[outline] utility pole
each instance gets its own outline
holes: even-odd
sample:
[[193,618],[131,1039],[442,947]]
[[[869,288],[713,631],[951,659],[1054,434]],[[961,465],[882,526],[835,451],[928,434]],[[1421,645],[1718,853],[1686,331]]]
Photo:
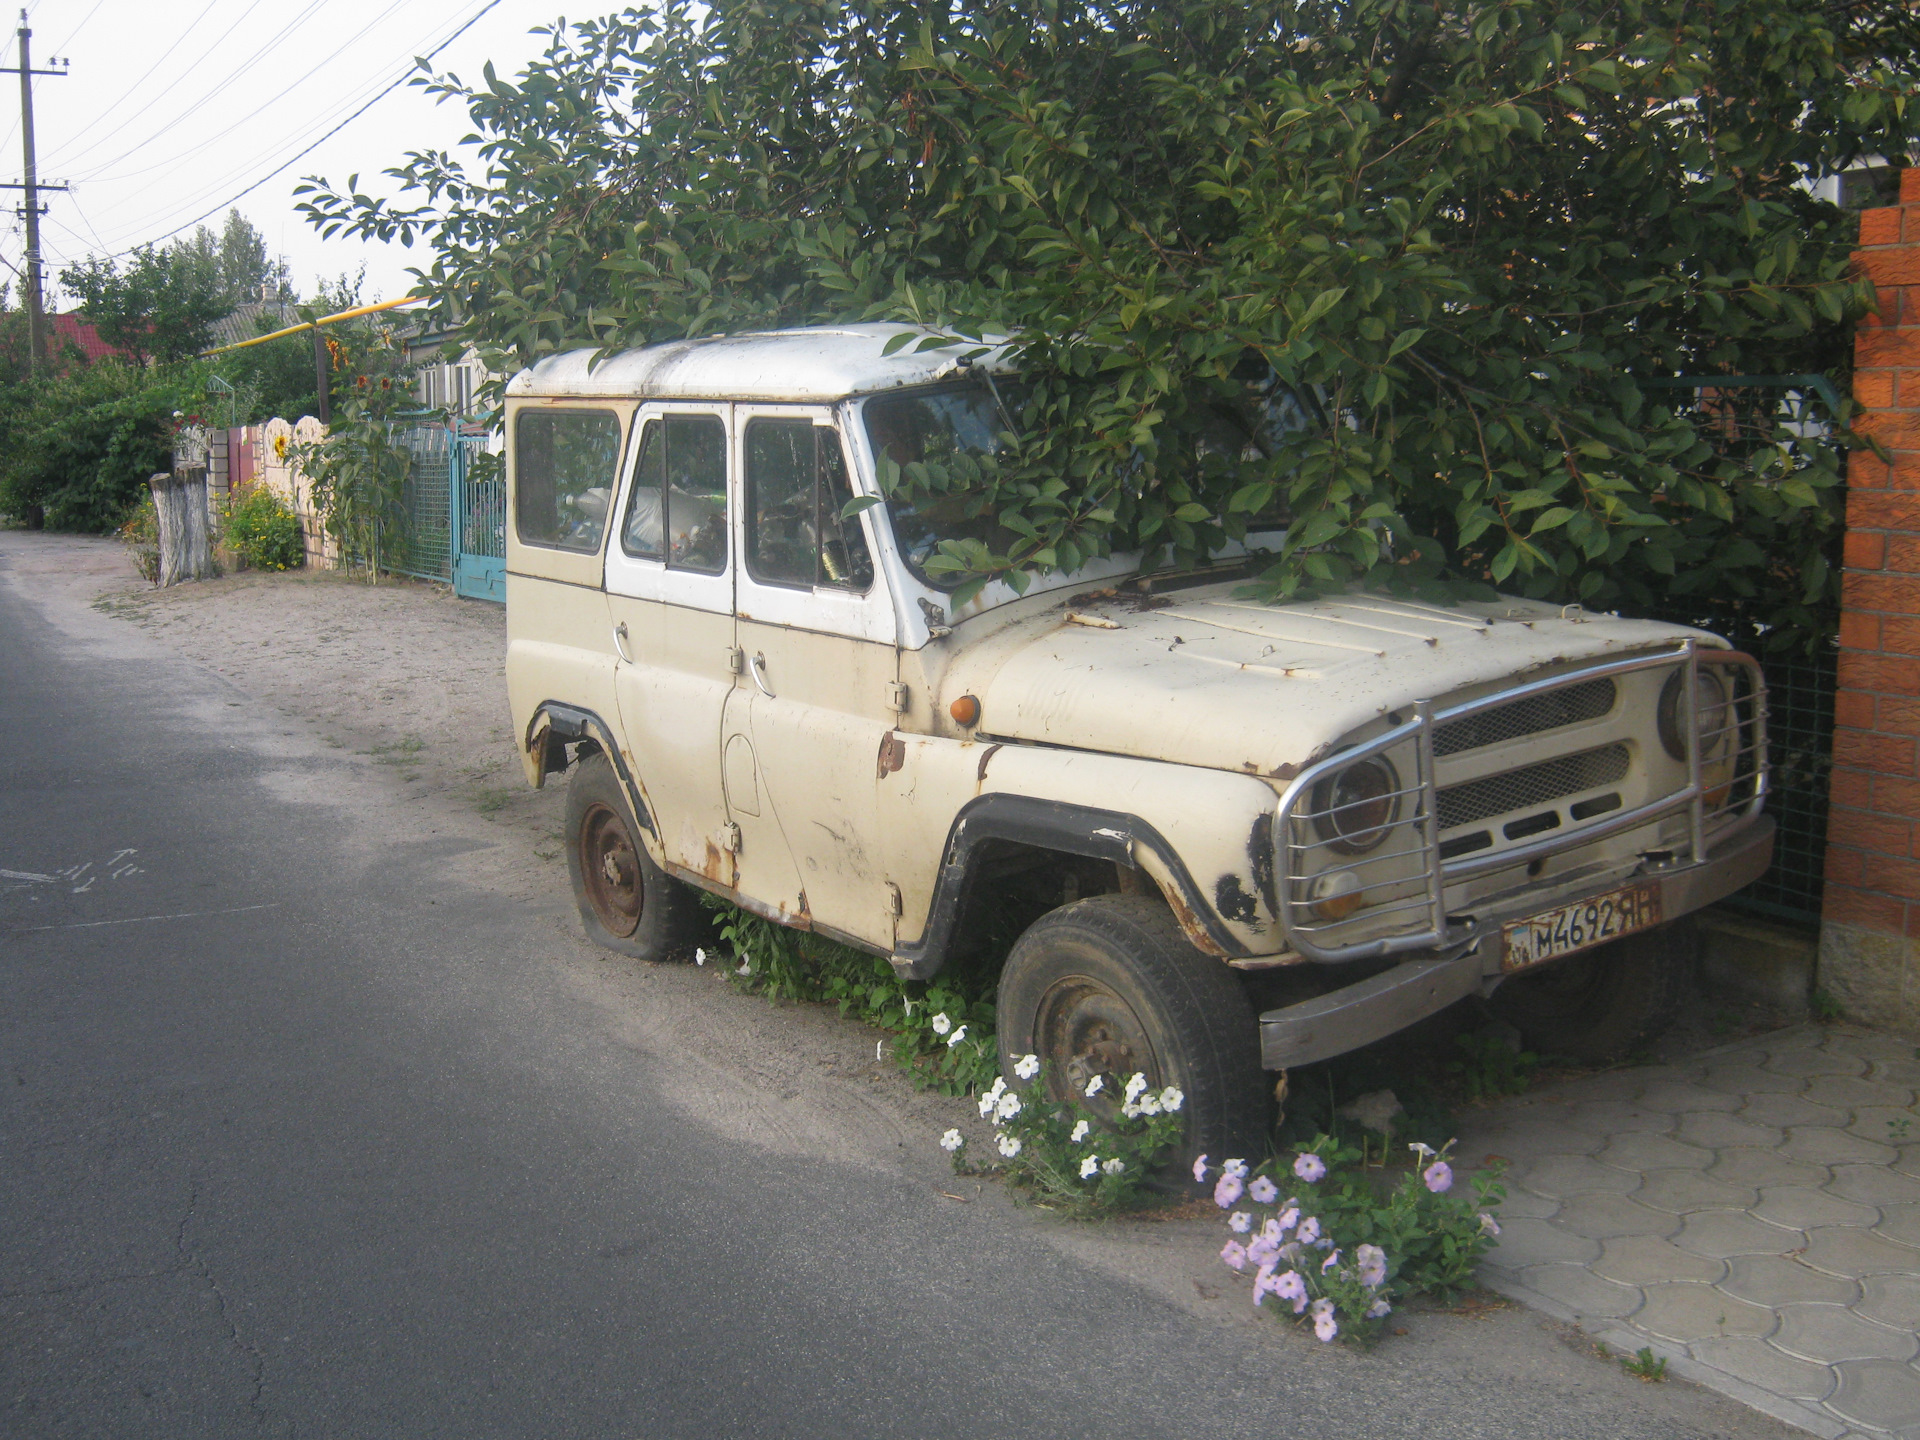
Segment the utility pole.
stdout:
[[32,74],[67,75],[67,63],[49,56],[49,64],[60,67],[35,70],[30,63],[30,32],[24,7],[20,15],[18,67],[2,67],[20,75],[23,143],[23,183],[0,183],[0,188],[24,190],[24,203],[19,212],[24,217],[26,234],[24,298],[28,319],[30,361],[36,371],[46,364],[45,321],[42,308],[42,260],[39,236],[39,217],[45,210],[38,197],[41,191],[66,191],[68,185],[39,182],[37,174],[31,83]]

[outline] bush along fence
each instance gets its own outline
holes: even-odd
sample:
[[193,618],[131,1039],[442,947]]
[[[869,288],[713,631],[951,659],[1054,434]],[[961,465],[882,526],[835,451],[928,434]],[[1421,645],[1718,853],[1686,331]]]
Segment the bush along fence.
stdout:
[[214,431],[210,443],[209,481],[213,505],[218,509],[257,486],[277,496],[297,520],[302,543],[301,563],[319,569],[377,567],[384,571],[450,584],[462,596],[504,602],[505,479],[483,433],[436,423],[396,426],[391,436],[397,466],[405,470],[393,502],[365,536],[344,542],[326,526],[324,486],[300,462],[327,437],[327,429],[311,416],[293,423],[277,418],[264,424]]

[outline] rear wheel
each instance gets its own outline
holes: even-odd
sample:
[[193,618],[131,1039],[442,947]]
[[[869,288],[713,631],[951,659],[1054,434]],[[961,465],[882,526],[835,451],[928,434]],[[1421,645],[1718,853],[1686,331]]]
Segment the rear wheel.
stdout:
[[1667,1030],[1676,1014],[1697,953],[1697,934],[1690,920],[1683,920],[1631,936],[1503,982],[1488,1002],[1493,1013],[1514,1025],[1532,1049],[1590,1064],[1607,1063],[1642,1049]]
[[570,781],[567,799],[566,846],[570,877],[577,905],[589,939],[599,946],[636,958],[657,961],[687,957],[698,935],[700,918],[697,900],[686,888],[660,870],[647,854],[615,773],[604,754],[594,754],[580,764]]
[[[1193,949],[1164,903],[1150,896],[1098,896],[1053,910],[1028,929],[1012,949],[998,986],[997,1025],[1005,1073],[1022,1054],[1037,1054],[1043,1065],[1044,1094],[1053,1101],[1077,1100],[1102,1120],[1117,1119],[1121,1087],[1130,1075],[1141,1072],[1154,1089],[1175,1085],[1186,1097],[1182,1110],[1186,1123],[1183,1165],[1202,1152],[1222,1158],[1260,1155],[1268,1116],[1266,1080],[1260,1064],[1257,1024],[1238,979],[1222,961]],[[1094,1075],[1111,1077],[1101,1094],[1089,1100],[1083,1092]]]

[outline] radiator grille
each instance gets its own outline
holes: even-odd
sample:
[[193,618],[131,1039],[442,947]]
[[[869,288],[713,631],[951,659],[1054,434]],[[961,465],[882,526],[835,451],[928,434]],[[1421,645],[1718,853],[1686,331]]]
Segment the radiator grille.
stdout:
[[1485,819],[1544,804],[1580,792],[1615,783],[1626,776],[1630,767],[1630,752],[1625,744],[1614,744],[1439,790],[1437,798],[1439,827],[1444,831]]
[[1491,708],[1436,727],[1433,742],[1435,756],[1445,756],[1605,716],[1613,709],[1617,691],[1613,679],[1601,678],[1536,695],[1507,705]]

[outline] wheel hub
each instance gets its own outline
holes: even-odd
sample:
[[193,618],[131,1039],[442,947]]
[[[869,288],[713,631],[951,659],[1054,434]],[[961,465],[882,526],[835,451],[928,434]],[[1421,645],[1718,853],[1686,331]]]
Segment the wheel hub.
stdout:
[[621,939],[632,935],[638,927],[644,905],[644,892],[634,842],[622,817],[604,805],[595,805],[582,817],[579,844],[582,877],[589,902],[597,920],[612,935]]

